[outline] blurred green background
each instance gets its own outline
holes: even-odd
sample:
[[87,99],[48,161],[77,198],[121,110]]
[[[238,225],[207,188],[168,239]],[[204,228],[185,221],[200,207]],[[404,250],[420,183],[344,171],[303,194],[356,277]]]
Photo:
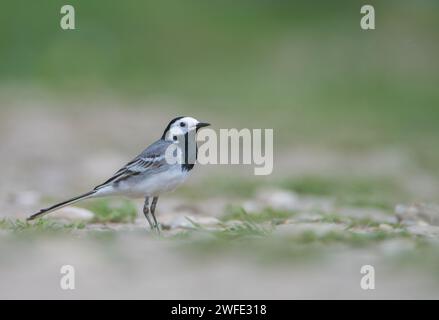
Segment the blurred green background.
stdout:
[[200,108],[224,116],[237,126],[256,125],[276,128],[278,142],[288,142],[294,139],[316,143],[332,143],[346,147],[367,147],[370,143],[408,145],[427,165],[434,165],[439,160],[433,146],[437,144],[439,112],[439,59],[439,2],[433,1],[367,1],[376,8],[376,31],[364,31],[359,28],[361,1],[285,1],[277,0],[199,1],[195,0],[181,1],[69,1],[76,9],[76,31],[64,31],[59,27],[60,9],[67,2],[54,0],[30,1],[3,1],[0,13],[0,83],[2,87],[38,87],[57,95],[78,96],[112,93],[128,99],[145,99],[177,101],[186,107],[187,113]]

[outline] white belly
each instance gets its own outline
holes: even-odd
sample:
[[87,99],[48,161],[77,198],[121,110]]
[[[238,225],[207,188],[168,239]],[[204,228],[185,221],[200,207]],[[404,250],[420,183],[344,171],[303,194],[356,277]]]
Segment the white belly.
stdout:
[[162,193],[173,191],[184,182],[188,175],[187,171],[182,172],[181,167],[176,165],[175,168],[152,175],[147,176],[143,179],[138,179],[122,181],[115,187],[111,186],[107,188],[103,188],[99,195],[99,196],[112,195],[121,195],[134,198],[158,196]]
[[136,186],[132,188],[135,194],[140,194],[143,196],[157,196],[161,193],[173,191],[184,182],[188,175],[188,172],[182,172],[180,167],[178,165],[178,169],[170,170],[160,173],[156,174],[144,180]]

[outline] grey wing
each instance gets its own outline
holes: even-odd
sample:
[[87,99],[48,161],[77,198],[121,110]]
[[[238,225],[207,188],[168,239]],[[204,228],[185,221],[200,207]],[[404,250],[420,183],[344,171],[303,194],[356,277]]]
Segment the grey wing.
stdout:
[[160,140],[151,145],[140,154],[115,173],[112,177],[103,183],[95,187],[94,191],[104,187],[121,181],[126,179],[148,171],[152,171],[160,168],[167,164],[165,156],[166,150],[171,143],[161,140]]

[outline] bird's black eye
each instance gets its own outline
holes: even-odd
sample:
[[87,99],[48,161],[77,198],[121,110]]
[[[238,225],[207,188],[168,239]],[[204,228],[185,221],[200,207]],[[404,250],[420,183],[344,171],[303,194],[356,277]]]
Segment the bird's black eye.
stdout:
[[187,125],[183,122],[181,122],[180,125],[181,127],[185,127]]
[[176,141],[177,141],[177,136],[173,136],[173,140]]

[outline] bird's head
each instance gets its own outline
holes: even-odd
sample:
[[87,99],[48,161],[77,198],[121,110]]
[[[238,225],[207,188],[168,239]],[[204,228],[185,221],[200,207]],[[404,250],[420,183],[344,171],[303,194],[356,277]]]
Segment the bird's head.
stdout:
[[196,133],[199,129],[210,125],[209,123],[201,122],[194,118],[181,116],[173,119],[169,123],[164,131],[163,136],[162,134],[162,139],[169,141],[177,141],[179,137],[183,136],[188,133]]

